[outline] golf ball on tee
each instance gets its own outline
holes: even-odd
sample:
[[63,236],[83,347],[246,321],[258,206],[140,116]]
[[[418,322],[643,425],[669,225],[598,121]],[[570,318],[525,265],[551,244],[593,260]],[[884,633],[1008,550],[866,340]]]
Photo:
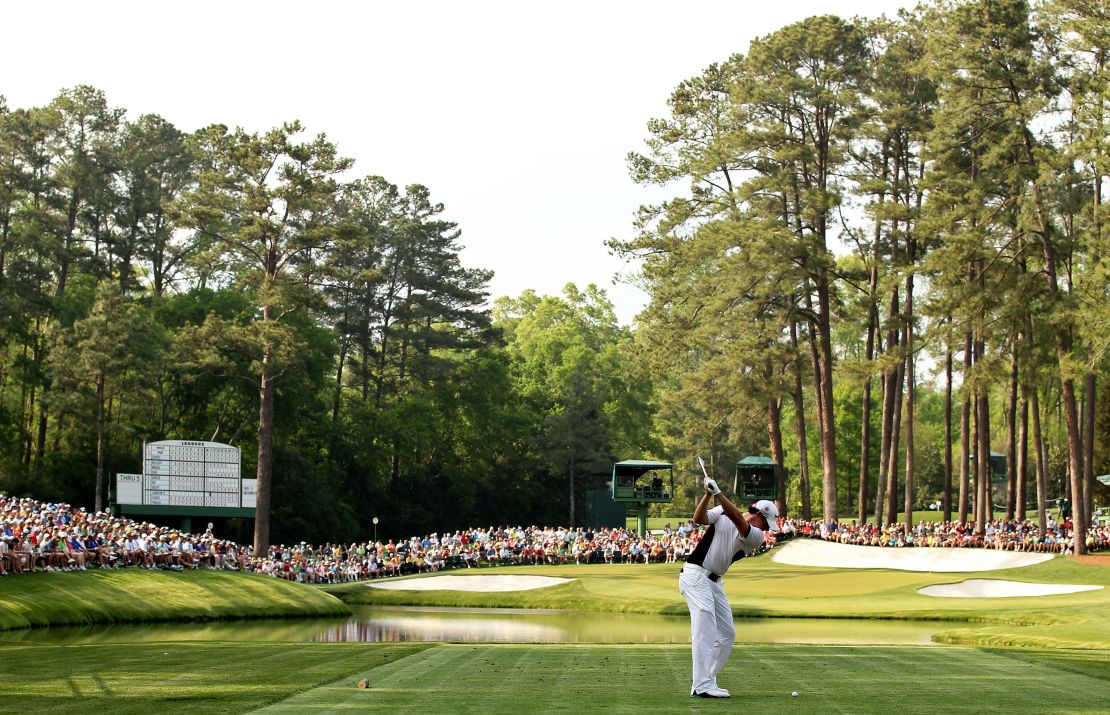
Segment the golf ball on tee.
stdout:
[[798,697],[798,691],[792,691],[791,696],[794,697]]

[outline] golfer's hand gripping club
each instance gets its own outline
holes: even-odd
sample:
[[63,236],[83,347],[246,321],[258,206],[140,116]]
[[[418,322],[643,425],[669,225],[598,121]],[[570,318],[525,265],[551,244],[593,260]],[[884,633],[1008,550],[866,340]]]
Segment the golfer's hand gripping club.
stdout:
[[697,459],[703,473],[704,478],[703,483],[706,492],[712,495],[720,494],[721,491],[716,482],[709,477],[705,465],[704,461],[699,455]]

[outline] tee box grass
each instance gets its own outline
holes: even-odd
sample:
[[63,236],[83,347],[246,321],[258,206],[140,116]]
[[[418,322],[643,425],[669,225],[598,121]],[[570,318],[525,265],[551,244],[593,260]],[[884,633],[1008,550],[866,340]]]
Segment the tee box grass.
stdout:
[[0,713],[117,714],[189,713],[195,715],[255,712],[302,714],[344,711],[501,714],[542,713],[625,713],[748,712],[799,713],[945,713],[1030,712],[1105,713],[1110,702],[1110,675],[1105,651],[1037,651],[956,647],[760,645],[738,644],[718,681],[734,693],[731,702],[690,698],[690,650],[683,645],[519,644],[165,643],[161,644],[77,646],[19,646],[0,649]]

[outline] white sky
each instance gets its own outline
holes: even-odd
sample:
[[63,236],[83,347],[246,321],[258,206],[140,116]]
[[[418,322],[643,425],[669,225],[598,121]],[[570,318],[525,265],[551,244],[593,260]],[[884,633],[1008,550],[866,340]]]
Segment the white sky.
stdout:
[[355,175],[377,174],[396,184],[424,183],[462,230],[464,265],[495,270],[491,295],[517,295],[528,288],[552,295],[568,282],[606,287],[622,322],[629,323],[646,302],[643,293],[613,278],[632,268],[607,252],[605,239],[631,236],[635,209],[664,195],[635,185],[628,177],[625,154],[642,149],[648,119],[665,115],[668,95],[679,82],[747,47],[750,41],[807,16],[826,13],[873,17],[914,4],[900,0],[753,2],[749,0],[664,2],[656,0],[540,3],[526,2],[305,2],[228,0],[181,2],[38,2],[6,3],[2,13],[6,31],[0,45],[0,91],[12,108],[44,105],[63,88],[86,83],[106,92],[110,104],[126,109],[130,118],[156,112],[186,132],[216,122],[260,132],[287,120],[300,119],[310,134],[325,132],[345,156],[356,158]]

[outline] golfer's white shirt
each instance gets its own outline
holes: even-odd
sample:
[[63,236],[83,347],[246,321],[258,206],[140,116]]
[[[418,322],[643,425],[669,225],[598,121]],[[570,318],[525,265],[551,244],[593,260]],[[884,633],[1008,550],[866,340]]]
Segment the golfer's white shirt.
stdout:
[[706,569],[720,576],[725,574],[735,559],[738,552],[743,551],[745,555],[760,547],[764,540],[764,532],[752,524],[746,537],[741,535],[735,523],[725,514],[722,506],[717,506],[707,512],[707,517],[713,531],[712,537],[708,533],[702,537],[712,539],[702,565]]

